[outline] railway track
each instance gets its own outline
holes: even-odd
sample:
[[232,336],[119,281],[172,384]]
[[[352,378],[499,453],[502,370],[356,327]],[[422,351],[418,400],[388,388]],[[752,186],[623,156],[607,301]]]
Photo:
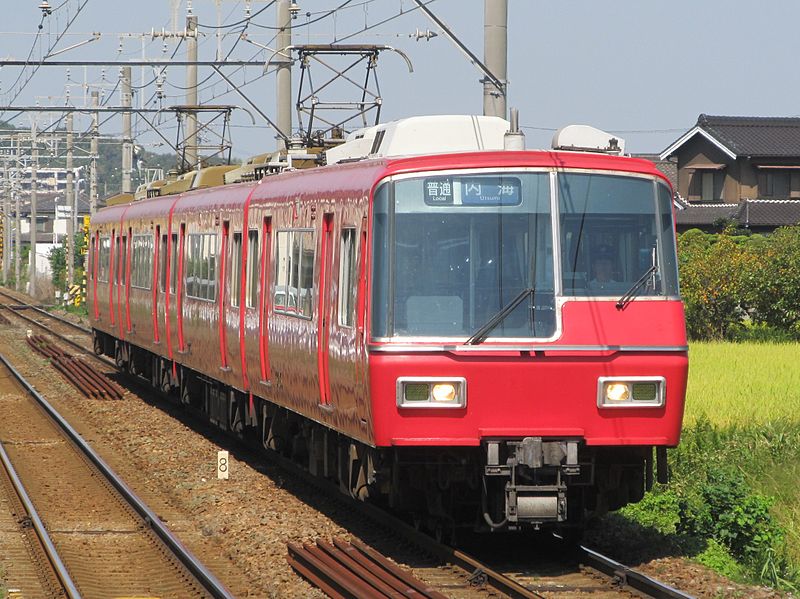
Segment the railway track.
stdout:
[[[488,548],[475,550],[476,557],[438,542],[429,536],[375,506],[351,499],[341,494],[338,487],[312,476],[293,462],[277,454],[270,454],[269,459],[291,475],[329,495],[332,501],[345,505],[347,509],[355,510],[384,531],[376,535],[386,541],[378,543],[382,548],[397,545],[398,539],[403,548],[398,553],[390,552],[397,562],[410,564],[415,574],[437,592],[449,597],[464,598],[477,596],[522,598],[615,597],[646,597],[684,599],[690,596],[585,547],[571,548],[567,557],[538,554],[534,556],[525,546],[530,537],[500,540],[503,550]],[[11,312],[63,341],[90,353],[89,331],[61,324],[62,319],[44,310],[34,310],[36,318],[22,313],[33,307],[19,298],[0,291],[1,295],[15,302]],[[105,366],[112,361],[94,356]],[[136,380],[140,392],[145,387]],[[59,324],[52,328],[47,320]],[[357,591],[348,596],[361,596]],[[147,388],[147,393],[159,394]]]
[[[16,519],[23,532],[30,524],[36,531],[47,559],[42,559],[40,550],[32,547],[28,557],[39,568],[36,576],[49,590],[38,596],[95,597],[121,596],[204,597],[232,597],[229,592],[169,531],[153,513],[82,439],[76,432],[4,357],[0,354],[0,399],[5,417],[0,421],[0,438],[5,449],[8,479],[25,508],[25,515]],[[53,571],[62,588],[54,593]],[[19,586],[32,586],[24,577]],[[23,596],[37,596],[35,588]]]

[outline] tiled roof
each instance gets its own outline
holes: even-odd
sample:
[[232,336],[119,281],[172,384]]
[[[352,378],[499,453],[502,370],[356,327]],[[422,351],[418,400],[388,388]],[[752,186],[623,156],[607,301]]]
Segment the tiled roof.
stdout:
[[678,226],[711,225],[722,219],[736,220],[741,226],[756,227],[776,227],[800,224],[800,200],[753,200],[747,199],[738,204],[692,204],[676,213],[676,221]]
[[721,219],[731,219],[735,217],[739,208],[739,204],[693,204],[682,210],[676,211],[676,222],[679,226],[694,225],[710,225]]
[[697,124],[734,153],[740,156],[763,157],[800,157],[800,118],[790,117],[763,117],[717,116],[701,114],[698,119]]
[[[66,206],[66,201],[63,193],[39,193],[37,199],[37,216],[51,216],[54,214],[56,205]],[[90,209],[88,198],[81,194],[78,198],[77,211],[79,215],[88,214]],[[21,203],[20,210],[20,214],[26,216],[31,213],[30,196],[25,196]]]
[[747,226],[778,226],[795,225],[800,223],[800,201],[794,200],[746,200],[741,203],[737,219],[740,224]]
[[658,154],[646,153],[641,153],[639,154],[633,154],[632,156],[649,160],[653,162],[658,170],[659,170],[667,177],[674,189],[677,189],[678,177],[678,172],[677,163],[672,160],[662,160]]

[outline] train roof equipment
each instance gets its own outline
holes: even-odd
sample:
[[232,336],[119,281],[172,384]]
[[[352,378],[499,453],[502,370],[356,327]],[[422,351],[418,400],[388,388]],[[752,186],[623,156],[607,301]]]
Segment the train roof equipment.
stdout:
[[509,122],[499,117],[463,115],[436,115],[411,117],[360,129],[348,134],[344,143],[326,151],[327,165],[367,158],[449,153],[463,151],[504,150],[504,137],[510,127]]
[[552,150],[580,151],[612,154],[613,155],[625,155],[625,140],[602,130],[586,125],[568,125],[557,130],[552,139]]

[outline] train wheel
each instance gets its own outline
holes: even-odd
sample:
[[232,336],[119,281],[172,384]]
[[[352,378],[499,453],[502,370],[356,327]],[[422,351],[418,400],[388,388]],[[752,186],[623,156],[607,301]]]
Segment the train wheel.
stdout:
[[128,361],[127,354],[124,347],[121,343],[117,343],[115,349],[115,363],[118,369],[125,370]]

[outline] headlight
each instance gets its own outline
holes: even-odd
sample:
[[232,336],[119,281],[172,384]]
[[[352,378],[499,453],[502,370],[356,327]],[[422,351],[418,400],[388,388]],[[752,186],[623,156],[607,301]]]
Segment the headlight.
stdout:
[[605,387],[605,395],[607,400],[613,402],[629,400],[630,396],[630,390],[628,385],[624,383],[607,383]]
[[597,403],[600,408],[619,407],[633,408],[638,407],[660,407],[664,405],[666,381],[663,377],[650,377],[633,376],[629,377],[599,377],[598,382],[598,392]]
[[457,395],[457,385],[452,383],[439,383],[432,386],[431,396],[434,401],[439,402],[445,402],[449,401],[451,402],[455,400]]
[[397,406],[404,408],[463,408],[466,404],[466,379],[462,378],[416,377],[402,377],[397,379]]

